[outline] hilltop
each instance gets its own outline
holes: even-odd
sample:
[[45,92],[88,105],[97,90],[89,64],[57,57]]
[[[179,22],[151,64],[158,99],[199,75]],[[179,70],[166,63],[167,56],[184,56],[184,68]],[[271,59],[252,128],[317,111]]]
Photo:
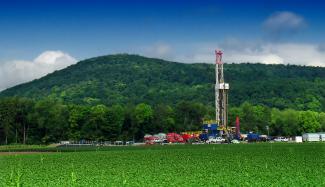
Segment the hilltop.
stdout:
[[[1,92],[0,97],[9,97],[14,96],[41,99],[47,97],[56,98],[68,103],[87,105],[103,104],[107,105],[120,104],[136,104],[144,102],[152,105],[162,103],[173,105],[182,100],[202,103],[213,106],[214,100],[214,65],[201,63],[191,64],[173,62],[135,55],[120,54],[104,56],[83,60],[76,64],[33,81],[10,88]],[[283,109],[290,108],[301,110],[308,110],[323,111],[325,107],[325,68],[290,65],[276,65],[254,64],[225,64],[225,80],[230,83],[230,105],[235,106],[239,105],[246,101],[255,104]]]

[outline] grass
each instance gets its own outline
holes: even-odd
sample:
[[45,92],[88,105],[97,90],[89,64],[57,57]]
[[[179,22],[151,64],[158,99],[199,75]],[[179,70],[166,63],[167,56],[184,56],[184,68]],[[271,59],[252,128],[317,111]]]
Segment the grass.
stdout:
[[54,153],[47,153],[28,155],[0,155],[0,186],[325,186],[325,144],[314,144],[251,144],[209,145],[186,145],[164,146],[123,147],[89,148],[84,150],[67,148]]
[[4,152],[17,151],[30,151],[45,150],[52,147],[48,146],[42,145],[29,145],[17,144],[15,145],[1,145],[0,148],[0,152]]

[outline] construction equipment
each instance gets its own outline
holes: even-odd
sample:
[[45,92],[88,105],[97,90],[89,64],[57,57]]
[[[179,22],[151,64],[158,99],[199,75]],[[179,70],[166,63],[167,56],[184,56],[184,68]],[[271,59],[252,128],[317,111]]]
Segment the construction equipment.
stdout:
[[247,136],[248,143],[249,142],[256,142],[260,141],[260,135],[259,134],[250,132]]
[[162,133],[157,134],[153,135],[147,134],[145,135],[144,138],[146,144],[160,144],[166,142],[167,142],[167,141],[166,137],[167,138],[166,134]]
[[155,144],[158,139],[159,141],[159,138],[148,134],[144,136],[145,143],[150,145]]
[[183,143],[185,142],[183,138],[180,134],[174,133],[168,133],[167,136],[167,142],[170,143]]
[[238,115],[236,118],[236,129],[235,136],[237,140],[240,140],[241,139],[240,128],[240,121]]

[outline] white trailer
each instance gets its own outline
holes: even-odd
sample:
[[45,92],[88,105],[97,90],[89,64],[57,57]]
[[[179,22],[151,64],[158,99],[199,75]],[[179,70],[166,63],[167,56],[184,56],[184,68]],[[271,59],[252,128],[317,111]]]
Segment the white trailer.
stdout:
[[318,142],[322,139],[321,138],[319,133],[306,133],[302,135],[303,141],[306,142]]
[[325,142],[325,132],[318,133],[320,134],[320,140],[324,142]]
[[302,143],[303,141],[303,140],[302,136],[295,136],[295,142],[298,143]]

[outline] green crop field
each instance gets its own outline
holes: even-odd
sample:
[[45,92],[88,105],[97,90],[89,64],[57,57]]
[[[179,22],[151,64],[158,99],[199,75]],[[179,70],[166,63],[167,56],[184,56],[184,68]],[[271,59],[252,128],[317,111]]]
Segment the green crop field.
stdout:
[[0,186],[325,186],[325,144],[273,144],[268,144],[192,145],[130,147],[121,147],[80,150],[68,150],[46,153],[24,154],[12,154],[0,153]]

